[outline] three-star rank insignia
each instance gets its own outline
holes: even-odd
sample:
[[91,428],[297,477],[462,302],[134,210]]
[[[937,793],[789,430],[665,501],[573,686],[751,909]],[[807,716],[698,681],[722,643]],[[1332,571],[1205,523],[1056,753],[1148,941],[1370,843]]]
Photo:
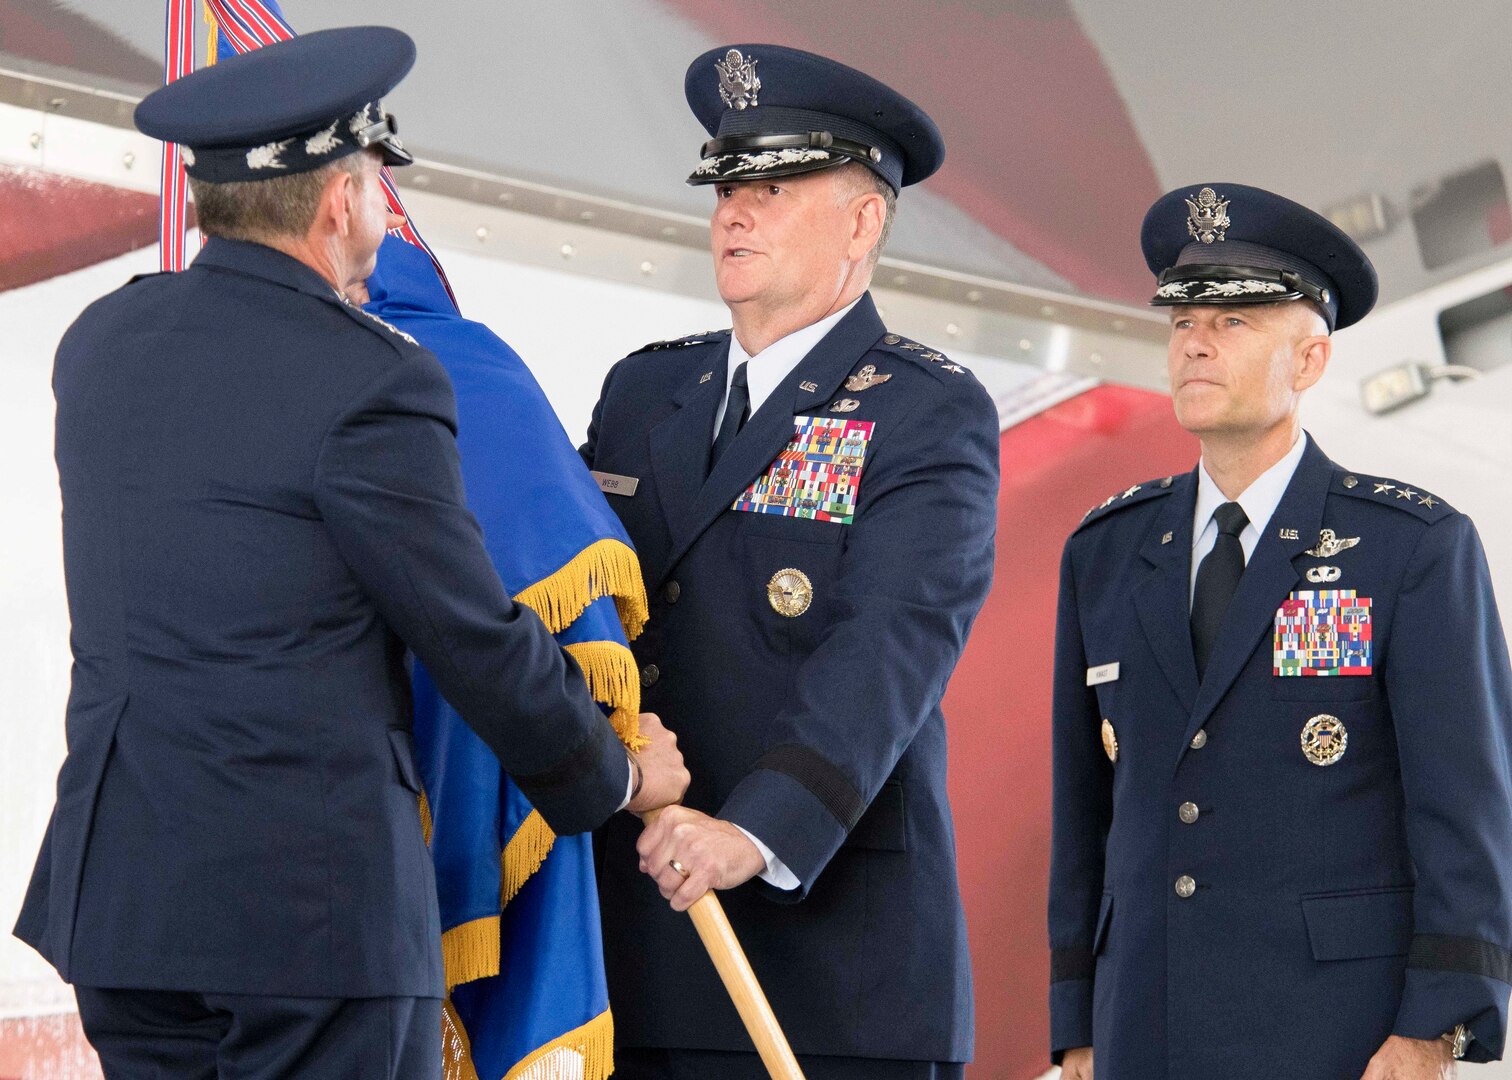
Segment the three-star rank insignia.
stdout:
[[847,378],[844,384],[845,390],[858,393],[889,381],[893,376],[889,373],[879,374],[874,364],[866,364],[855,373]]
[[1348,742],[1348,732],[1342,721],[1337,717],[1326,714],[1318,714],[1306,722],[1301,734],[1301,748],[1308,761],[1317,766],[1324,767],[1336,764],[1345,754]]
[[795,568],[784,568],[774,573],[767,586],[769,604],[778,614],[788,618],[795,618],[805,613],[810,606],[813,598],[813,584],[804,572]]
[[1109,719],[1103,718],[1101,726],[1101,738],[1104,751],[1110,762],[1116,764],[1119,756],[1119,746],[1114,726]]

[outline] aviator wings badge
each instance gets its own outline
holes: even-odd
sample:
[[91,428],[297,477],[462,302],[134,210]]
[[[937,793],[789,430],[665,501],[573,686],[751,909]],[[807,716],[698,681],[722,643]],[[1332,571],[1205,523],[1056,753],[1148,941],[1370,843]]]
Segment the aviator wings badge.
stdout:
[[1332,529],[1323,529],[1320,533],[1320,537],[1316,546],[1305,550],[1304,554],[1320,558],[1332,558],[1339,553],[1354,547],[1360,543],[1360,537],[1348,538],[1338,538]]
[[757,95],[761,87],[761,82],[755,71],[757,61],[754,57],[747,61],[738,49],[730,49],[723,60],[715,63],[719,79],[719,93],[725,105],[731,109],[741,110],[758,105]]
[[1205,244],[1225,240],[1226,230],[1232,224],[1227,212],[1229,200],[1221,199],[1212,188],[1204,187],[1197,195],[1195,201],[1189,198],[1185,200],[1189,208],[1188,229],[1191,236]]
[[892,378],[892,374],[878,374],[874,364],[866,364],[854,374],[848,377],[844,384],[845,389],[852,392],[859,392],[888,381]]

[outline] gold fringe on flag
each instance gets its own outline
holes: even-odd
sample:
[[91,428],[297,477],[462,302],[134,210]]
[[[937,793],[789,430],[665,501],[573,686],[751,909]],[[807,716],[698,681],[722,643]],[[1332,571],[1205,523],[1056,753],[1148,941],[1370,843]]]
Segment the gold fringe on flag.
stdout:
[[528,879],[539,869],[552,849],[556,836],[537,811],[532,810],[509,839],[502,854],[501,861],[502,868],[501,907],[507,907]]
[[620,738],[631,750],[638,751],[646,746],[648,741],[639,735],[638,720],[640,709],[640,674],[633,655],[627,647],[611,641],[593,641],[566,645],[565,649],[577,662],[583,670],[588,687],[595,700],[612,708],[611,722]]
[[203,17],[207,27],[207,51],[205,67],[217,64],[219,25],[210,4],[207,0],[203,6]]
[[442,1026],[443,1042],[443,1080],[479,1080],[471,1055],[470,1039],[451,1001],[444,1002]]
[[424,843],[429,847],[433,831],[433,821],[427,798],[423,792],[418,797],[418,808]]
[[606,538],[590,545],[554,573],[519,592],[514,599],[536,611],[553,634],[559,633],[577,619],[592,602],[604,596],[613,596],[628,641],[633,641],[639,636],[649,618],[649,607],[637,557],[632,548],[618,540]]
[[501,949],[500,916],[494,915],[463,923],[442,933],[442,949],[447,995],[458,985],[499,974]]
[[611,1013],[606,1011],[580,1027],[541,1047],[510,1069],[503,1080],[605,1080],[613,1073],[613,1023]]

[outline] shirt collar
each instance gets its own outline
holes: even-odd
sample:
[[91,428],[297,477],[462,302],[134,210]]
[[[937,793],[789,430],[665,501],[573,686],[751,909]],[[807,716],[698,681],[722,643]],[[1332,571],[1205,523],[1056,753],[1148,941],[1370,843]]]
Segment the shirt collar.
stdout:
[[[1236,500],[1244,511],[1251,527],[1259,534],[1263,533],[1286,491],[1306,449],[1308,437],[1303,431],[1286,455],[1255,479]],[[1229,501],[1209,474],[1203,461],[1198,468],[1198,489],[1193,521],[1193,545],[1195,550],[1218,507]]]
[[793,332],[773,343],[753,357],[746,353],[733,331],[730,336],[729,358],[726,375],[726,397],[733,378],[733,373],[740,363],[747,362],[747,379],[750,415],[754,415],[764,401],[831,329],[859,303],[859,297],[851,304],[819,321]]

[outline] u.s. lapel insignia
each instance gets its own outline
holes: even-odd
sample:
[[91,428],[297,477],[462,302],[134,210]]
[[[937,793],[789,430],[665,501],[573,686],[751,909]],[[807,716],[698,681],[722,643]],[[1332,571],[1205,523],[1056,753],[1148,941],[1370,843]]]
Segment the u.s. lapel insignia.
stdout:
[[1110,719],[1104,718],[1101,725],[1101,738],[1104,750],[1110,762],[1116,764],[1119,754],[1119,745],[1114,727]]
[[888,381],[892,378],[892,374],[878,374],[874,364],[866,364],[854,374],[847,378],[844,384],[845,390],[853,392],[860,392]]
[[1322,767],[1330,766],[1342,759],[1347,748],[1348,736],[1346,727],[1339,718],[1326,714],[1320,714],[1311,718],[1303,728],[1301,736],[1301,747],[1304,754],[1312,764]]
[[1280,539],[1284,541],[1292,541],[1300,539],[1298,531],[1294,528],[1280,528],[1279,533]]
[[805,381],[800,384],[800,390],[807,393],[813,393],[817,391],[818,387],[817,383],[810,381]]
[[1312,548],[1307,549],[1304,554],[1320,558],[1332,558],[1341,552],[1357,546],[1361,541],[1359,537],[1349,538],[1338,538],[1333,529],[1326,529],[1321,530],[1318,543]]
[[769,603],[776,612],[784,617],[795,618],[807,611],[813,599],[813,587],[811,581],[804,572],[795,568],[783,568],[771,577],[767,587]]
[[712,370],[703,374],[699,379],[699,384],[701,385],[707,383],[712,379],[713,374]]
[[1307,580],[1314,584],[1330,584],[1338,581],[1341,576],[1341,568],[1333,566],[1317,566],[1308,568],[1306,574]]
[[854,399],[848,398],[844,398],[834,401],[829,407],[829,411],[840,413],[847,413],[855,411],[859,407],[860,403]]

